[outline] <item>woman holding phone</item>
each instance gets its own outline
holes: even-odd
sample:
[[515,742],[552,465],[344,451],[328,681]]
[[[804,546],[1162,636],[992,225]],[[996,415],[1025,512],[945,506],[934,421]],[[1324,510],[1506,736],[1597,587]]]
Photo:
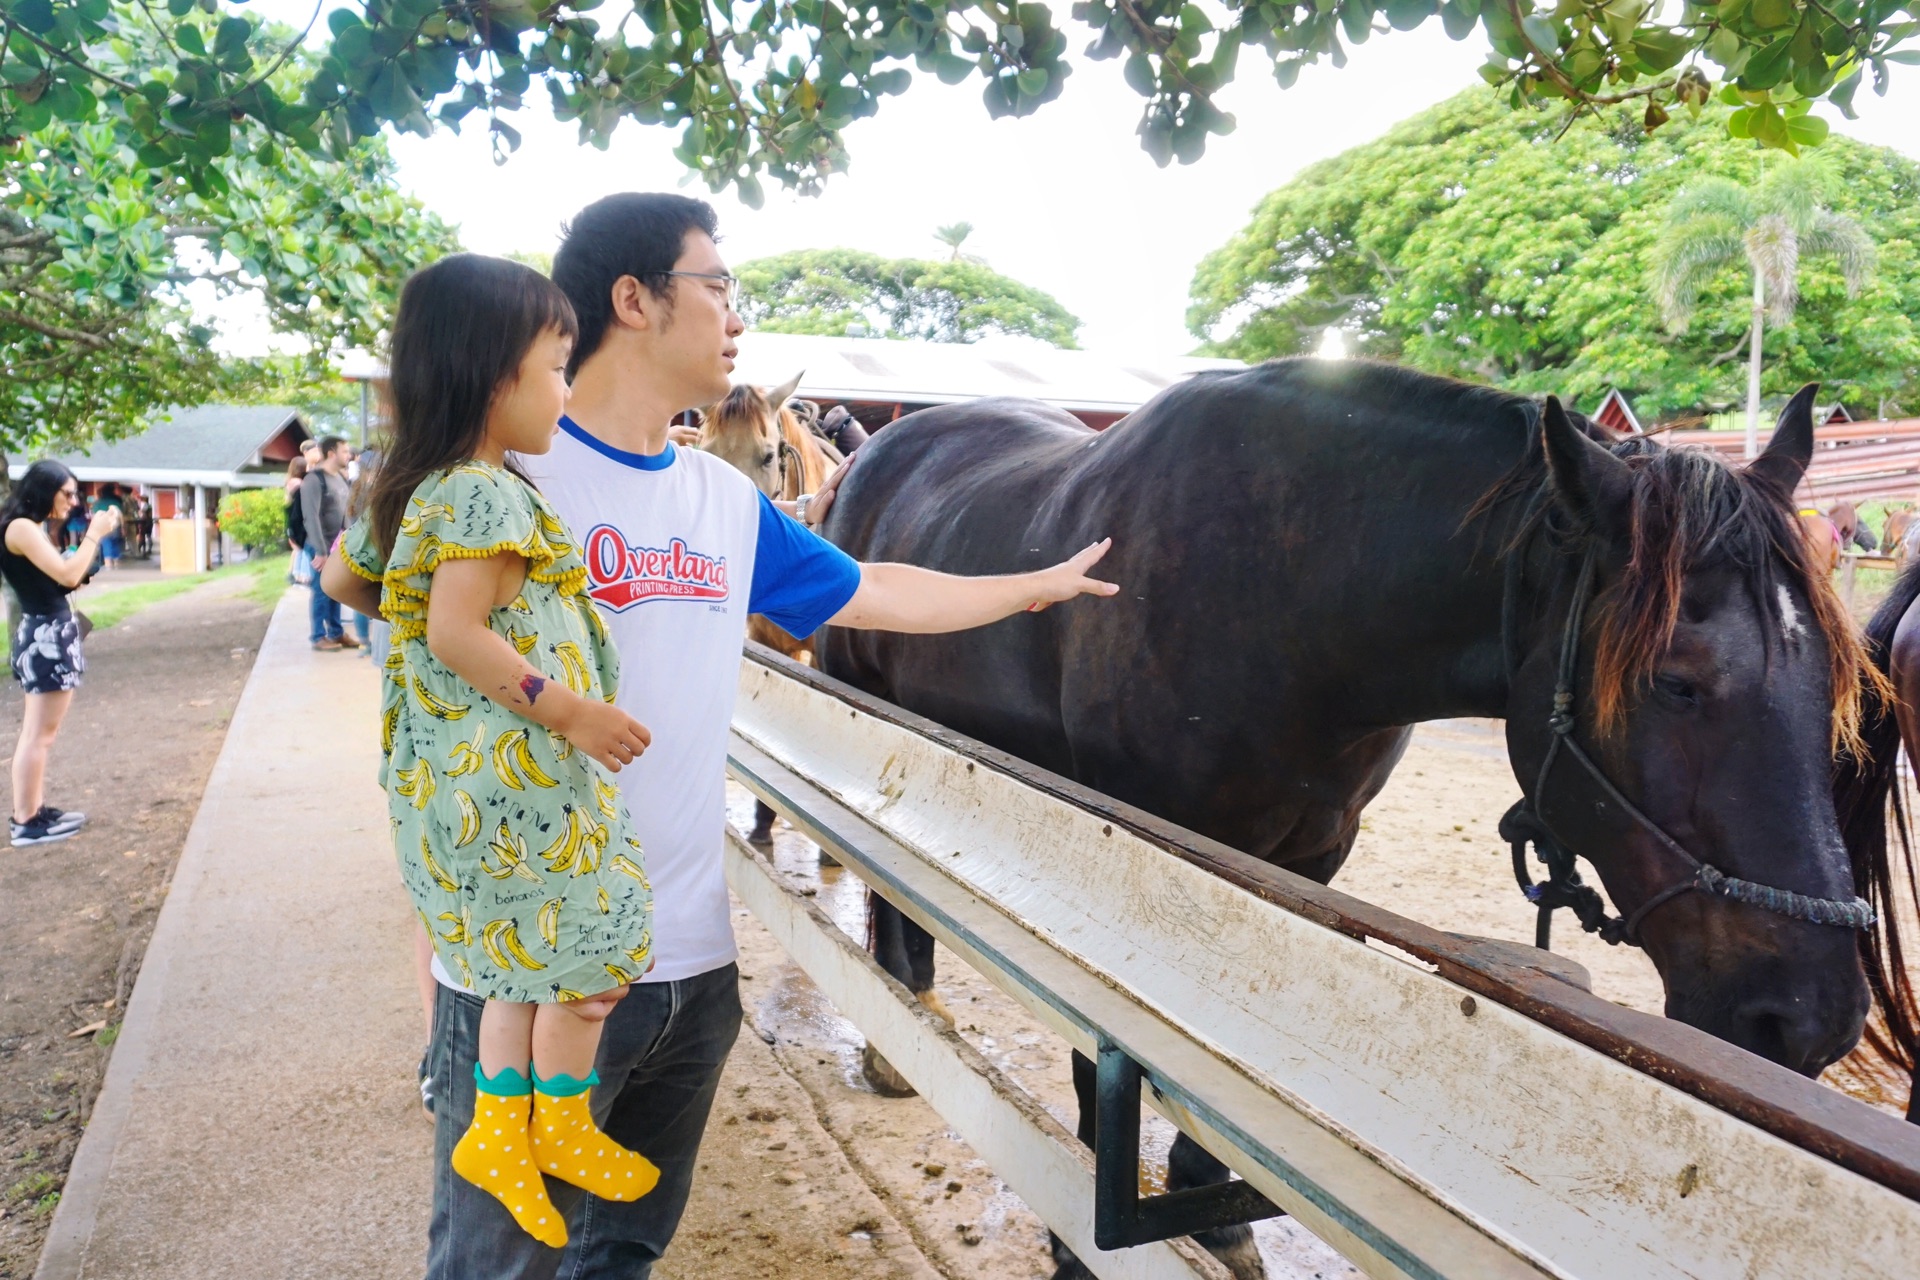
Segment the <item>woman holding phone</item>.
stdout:
[[0,573],[19,601],[21,613],[12,644],[12,671],[24,690],[24,718],[12,763],[11,844],[17,848],[68,839],[85,823],[85,815],[44,805],[44,785],[48,758],[85,666],[79,625],[66,597],[89,577],[102,541],[119,530],[120,513],[109,506],[93,513],[72,555],[63,555],[46,532],[49,523],[61,529],[80,499],[76,480],[64,465],[49,459],[34,464],[14,486],[0,510]]

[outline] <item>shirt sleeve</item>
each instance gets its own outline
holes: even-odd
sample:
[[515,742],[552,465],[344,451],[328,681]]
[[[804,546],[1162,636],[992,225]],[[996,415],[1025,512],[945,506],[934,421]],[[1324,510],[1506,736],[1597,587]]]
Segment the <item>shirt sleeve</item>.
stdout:
[[857,561],[778,509],[765,495],[760,493],[756,556],[749,598],[749,611],[765,616],[797,639],[813,634],[850,601],[861,583],[861,568]]
[[340,546],[340,551],[348,568],[357,576],[376,584],[384,583],[385,564],[373,542],[370,517],[364,514],[345,530]]

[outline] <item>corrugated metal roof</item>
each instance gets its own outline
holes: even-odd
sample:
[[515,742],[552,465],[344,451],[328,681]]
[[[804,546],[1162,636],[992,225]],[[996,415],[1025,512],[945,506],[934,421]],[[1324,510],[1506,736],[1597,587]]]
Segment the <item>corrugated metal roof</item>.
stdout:
[[735,379],[772,387],[803,371],[798,394],[809,398],[925,404],[948,403],[995,395],[1030,397],[1071,411],[1130,412],[1172,383],[1204,369],[1245,367],[1238,361],[1181,357],[1152,361],[993,340],[972,344],[782,334],[754,331],[741,336]]

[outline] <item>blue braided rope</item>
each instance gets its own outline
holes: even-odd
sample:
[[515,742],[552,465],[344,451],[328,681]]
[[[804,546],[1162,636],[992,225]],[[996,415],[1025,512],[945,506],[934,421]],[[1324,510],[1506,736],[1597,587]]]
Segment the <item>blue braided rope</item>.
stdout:
[[1727,899],[1757,906],[1788,918],[1814,923],[1858,929],[1871,928],[1876,922],[1876,915],[1871,905],[1857,896],[1850,900],[1822,899],[1727,876],[1703,862],[1698,869],[1700,884],[1709,892]]

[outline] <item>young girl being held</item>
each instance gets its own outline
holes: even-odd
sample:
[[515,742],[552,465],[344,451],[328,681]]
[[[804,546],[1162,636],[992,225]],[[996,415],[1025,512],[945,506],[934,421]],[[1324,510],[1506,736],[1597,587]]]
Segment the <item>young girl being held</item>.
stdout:
[[510,455],[546,453],[567,400],[565,369],[576,325],[566,297],[541,274],[506,260],[458,254],[416,273],[403,288],[391,342],[392,441],[367,505],[323,570],[323,588],[352,607],[376,607],[392,626],[383,705],[384,782],[401,873],[446,970],[487,1001],[481,1018],[474,1123],[451,1155],[454,1171],[492,1193],[530,1235],[559,1248],[567,1234],[538,1174],[553,1176],[609,1200],[633,1200],[653,1189],[658,1170],[599,1131],[587,1108],[602,1019],[650,964],[652,896],[621,796],[605,775],[629,764],[649,746],[648,730],[613,705],[618,659],[585,588],[586,571],[567,526],[515,469]]

